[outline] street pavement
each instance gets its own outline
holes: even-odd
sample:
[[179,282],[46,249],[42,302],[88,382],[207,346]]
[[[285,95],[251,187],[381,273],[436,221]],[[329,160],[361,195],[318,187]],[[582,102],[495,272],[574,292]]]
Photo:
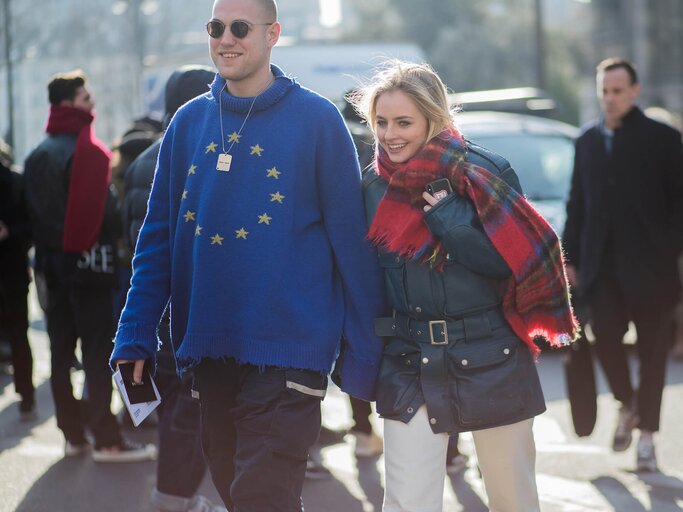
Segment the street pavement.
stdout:
[[[670,512],[683,510],[683,362],[670,360],[664,397],[661,432],[656,436],[660,473],[635,473],[635,441],[628,451],[616,455],[609,449],[617,408],[599,372],[598,383],[600,391],[598,419],[595,430],[589,438],[577,438],[572,429],[565,389],[561,352],[542,354],[538,367],[548,406],[548,411],[536,419],[534,428],[538,452],[537,477],[542,512],[572,512],[591,511],[638,512],[645,511]],[[30,334],[34,355],[39,419],[30,423],[21,423],[18,418],[18,399],[8,374],[0,374],[0,512],[92,512],[150,512],[148,497],[155,484],[155,463],[97,464],[88,457],[63,459],[63,438],[56,425],[49,386],[49,345],[42,321],[34,317]],[[357,460],[353,453],[353,441],[349,441],[322,449],[322,459],[331,472],[330,478],[305,481],[303,496],[306,512],[377,512],[381,510],[383,473],[381,456]],[[444,512],[486,512],[484,491],[478,473],[471,435],[465,434],[460,439],[461,450],[470,456],[470,465],[463,474],[447,477],[444,498]],[[351,422],[349,400],[335,387],[331,387],[323,405],[323,423],[332,428],[348,428]],[[131,439],[153,442],[156,438],[156,429],[144,426],[124,431]],[[199,491],[217,503],[219,498],[207,475]],[[77,389],[82,385],[83,372],[74,372],[73,377]],[[381,432],[381,420],[374,418],[377,429]],[[115,396],[114,407],[121,408],[120,400]],[[37,308],[32,306],[32,314],[37,316]]]

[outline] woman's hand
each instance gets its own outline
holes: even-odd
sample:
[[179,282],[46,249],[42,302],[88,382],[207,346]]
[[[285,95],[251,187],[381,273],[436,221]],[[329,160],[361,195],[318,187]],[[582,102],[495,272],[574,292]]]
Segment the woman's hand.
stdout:
[[428,212],[439,200],[427,192],[425,192],[427,191],[423,192],[422,197],[426,200],[428,204],[423,207],[424,212]]

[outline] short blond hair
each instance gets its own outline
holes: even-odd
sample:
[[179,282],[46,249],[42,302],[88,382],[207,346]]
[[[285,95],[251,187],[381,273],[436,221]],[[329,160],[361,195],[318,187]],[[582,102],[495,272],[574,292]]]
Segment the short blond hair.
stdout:
[[355,90],[347,96],[347,100],[351,103],[356,111],[367,123],[369,129],[375,134],[376,114],[376,103],[381,94],[394,90],[400,90],[410,97],[428,122],[428,131],[427,140],[429,140],[453,124],[453,118],[454,110],[450,109],[446,87],[436,72],[427,64],[421,64],[397,60],[390,60],[381,65],[379,70],[373,77],[368,84]]

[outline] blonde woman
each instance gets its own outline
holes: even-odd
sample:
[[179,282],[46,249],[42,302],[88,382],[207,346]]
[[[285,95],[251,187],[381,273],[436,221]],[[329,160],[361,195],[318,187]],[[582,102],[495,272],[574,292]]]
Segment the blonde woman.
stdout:
[[575,336],[577,327],[571,312],[559,242],[551,228],[524,198],[516,174],[505,159],[464,139],[454,124],[444,84],[430,66],[392,61],[369,84],[350,99],[375,135],[376,153],[374,168],[364,175],[364,194],[370,239],[376,246],[393,312],[392,317],[376,319],[376,334],[387,337],[380,371],[377,408],[384,420],[386,474],[385,511],[441,512],[448,435],[471,430],[492,512],[531,512],[540,510],[535,480],[535,448],[532,430],[533,418],[546,408],[534,361],[538,350],[535,340],[539,335],[552,345],[568,344]]

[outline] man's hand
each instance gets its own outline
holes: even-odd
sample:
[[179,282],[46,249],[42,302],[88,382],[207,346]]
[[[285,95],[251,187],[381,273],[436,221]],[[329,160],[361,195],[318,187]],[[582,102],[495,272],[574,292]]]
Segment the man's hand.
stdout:
[[577,287],[578,285],[578,280],[577,275],[576,268],[572,265],[567,264],[565,268],[566,268],[566,274],[569,285],[573,287]]
[[118,364],[127,363],[134,363],[133,378],[133,384],[142,384],[142,377],[145,360],[144,359],[132,360],[125,360],[121,359],[116,361],[116,366],[118,370]]
[[0,243],[9,237],[9,230],[6,224],[1,220],[0,221]]

